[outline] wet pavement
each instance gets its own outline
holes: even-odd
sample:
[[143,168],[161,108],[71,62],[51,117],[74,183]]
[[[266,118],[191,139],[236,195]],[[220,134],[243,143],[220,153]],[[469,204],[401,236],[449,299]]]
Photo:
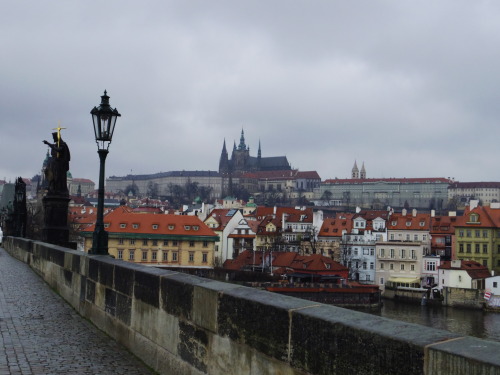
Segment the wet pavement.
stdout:
[[11,374],[123,374],[155,374],[122,346],[84,319],[25,264],[11,257],[4,249],[0,247],[0,375]]

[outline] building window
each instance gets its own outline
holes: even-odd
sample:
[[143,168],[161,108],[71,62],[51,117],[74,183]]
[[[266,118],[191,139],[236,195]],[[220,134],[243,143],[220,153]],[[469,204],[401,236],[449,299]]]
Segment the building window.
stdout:
[[195,241],[189,241],[189,245],[190,247],[194,247],[195,245]]
[[168,240],[164,240],[163,242],[163,246],[168,246]]
[[133,250],[129,250],[129,260],[132,260],[133,261],[135,257],[135,251]]
[[158,246],[158,240],[152,240],[152,246]]
[[488,238],[488,231],[484,230],[483,233],[483,238]]
[[404,263],[403,265],[402,263],[400,266],[401,271],[404,271],[405,267]]
[[394,258],[395,254],[394,249],[390,249],[390,258]]
[[152,254],[152,260],[155,261],[157,260],[157,251],[153,251]]
[[120,249],[119,248],[117,256],[119,260],[120,259],[123,259],[123,251],[124,250]]
[[464,246],[461,242],[459,245],[459,253],[463,253],[464,251]]
[[374,268],[374,262],[370,262],[370,269],[373,270]]
[[206,247],[204,248],[208,247],[208,241],[203,241],[203,247]]
[[415,265],[411,264],[413,265],[410,265],[410,269],[411,271],[415,271]]
[[178,253],[176,252],[172,252],[172,260],[173,262],[177,262],[178,260]]
[[393,270],[394,268],[394,264],[391,263],[390,266],[390,270]]
[[168,251],[163,251],[163,261],[166,262],[168,261]]
[[123,228],[121,229],[126,228],[126,224],[122,223],[120,224],[120,228]]
[[124,239],[123,238],[119,238],[118,241],[119,244],[122,245],[124,244]]
[[128,242],[132,245],[135,244],[135,239],[130,239],[130,242]]
[[172,242],[172,246],[178,246],[179,242],[175,240],[173,241]]
[[460,274],[458,277],[458,281],[461,282],[462,281],[462,277]]
[[139,228],[139,224],[133,224],[133,229],[138,229]]
[[463,237],[464,235],[464,231],[463,230],[459,230],[459,237]]
[[472,237],[472,235],[471,230],[467,230],[466,232],[466,236],[468,237]]
[[418,234],[415,234],[414,237],[414,241],[418,241]]
[[488,265],[488,260],[484,259],[482,262],[483,266],[487,267]]
[[481,234],[480,230],[475,230],[475,237],[479,238],[481,235]]
[[158,230],[158,225],[157,224],[153,224],[152,227],[152,229],[156,230],[157,228]]
[[146,251],[142,251],[142,259],[143,261],[147,261],[148,257],[148,252]]
[[384,278],[380,278],[380,285],[383,285],[384,283]]
[[195,226],[197,225],[193,226],[193,230],[198,231],[199,230],[199,226]]
[[202,263],[207,263],[208,261],[208,253],[204,252],[203,254],[202,252]]
[[383,257],[381,258],[385,257],[385,249],[381,248],[380,251],[380,257]]
[[480,244],[475,244],[475,253],[480,253]]
[[194,252],[190,251],[189,254],[189,262],[194,262]]
[[498,283],[497,282],[493,282],[493,287],[496,288],[497,288]]
[[147,239],[143,239],[143,245],[146,246],[148,245],[148,240]]
[[412,249],[411,252],[411,259],[417,259],[416,255],[416,251]]
[[384,263],[380,263],[380,269],[384,269]]
[[362,265],[363,269],[366,270],[367,268],[367,262],[363,262]]
[[483,244],[483,253],[486,254],[488,253],[488,246],[487,244]]
[[176,225],[168,225],[168,229],[170,230],[174,230],[175,226]]
[[466,251],[467,253],[471,253],[471,244],[466,244]]
[[400,252],[401,258],[404,259],[406,258],[406,253],[405,249],[401,249]]
[[184,228],[184,229],[188,231],[189,229],[190,231],[190,226],[189,225],[185,225]]

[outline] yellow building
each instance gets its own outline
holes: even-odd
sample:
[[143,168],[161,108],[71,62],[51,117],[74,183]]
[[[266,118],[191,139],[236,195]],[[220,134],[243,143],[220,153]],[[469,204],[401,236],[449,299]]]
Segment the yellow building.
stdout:
[[[109,235],[108,252],[117,259],[152,266],[196,268],[213,268],[215,244],[219,237],[196,216],[141,213],[134,213],[129,207],[121,206],[104,217],[104,226]],[[92,236],[94,229],[93,225],[80,233],[84,238],[84,248],[87,253],[92,246]]]
[[500,272],[500,206],[496,205],[492,205],[491,207],[479,206],[466,211],[462,217],[458,217],[455,226],[455,252],[453,255],[453,259],[476,261],[496,273]]

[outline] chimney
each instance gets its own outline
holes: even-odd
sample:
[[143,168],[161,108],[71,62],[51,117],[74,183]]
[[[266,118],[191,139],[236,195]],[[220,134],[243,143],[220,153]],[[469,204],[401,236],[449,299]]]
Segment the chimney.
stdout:
[[434,219],[435,215],[435,210],[431,210],[431,217],[433,217]]
[[417,213],[417,211],[418,210],[414,209],[412,211],[412,216],[415,217],[416,217]]
[[449,211],[449,214],[448,212],[449,217],[455,217],[457,216],[457,212],[455,211]]
[[407,215],[407,211],[404,207],[402,211],[402,216],[406,216]]
[[451,267],[454,268],[461,268],[461,260],[452,260],[451,263]]
[[470,206],[470,210],[472,210],[476,208],[477,206],[478,208],[479,202],[478,200],[470,200],[469,204]]

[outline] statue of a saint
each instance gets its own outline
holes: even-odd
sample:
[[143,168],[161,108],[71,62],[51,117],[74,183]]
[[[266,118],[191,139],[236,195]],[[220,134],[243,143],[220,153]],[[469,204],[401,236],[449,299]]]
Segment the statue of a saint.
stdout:
[[70,153],[69,149],[67,145],[60,136],[60,132],[52,132],[54,143],[51,143],[45,140],[42,142],[51,148],[51,156],[49,159],[48,164],[45,170],[45,176],[48,183],[48,193],[59,194],[68,194],[67,181],[67,173],[69,169]]

